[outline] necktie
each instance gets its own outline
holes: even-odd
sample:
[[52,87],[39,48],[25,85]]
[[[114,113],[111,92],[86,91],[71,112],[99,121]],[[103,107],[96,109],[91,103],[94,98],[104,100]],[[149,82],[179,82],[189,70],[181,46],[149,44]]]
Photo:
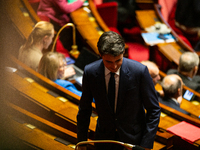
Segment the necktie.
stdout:
[[115,97],[115,76],[114,78],[115,73],[110,72],[111,75],[110,78],[108,86],[108,96],[109,104],[113,112],[114,112]]

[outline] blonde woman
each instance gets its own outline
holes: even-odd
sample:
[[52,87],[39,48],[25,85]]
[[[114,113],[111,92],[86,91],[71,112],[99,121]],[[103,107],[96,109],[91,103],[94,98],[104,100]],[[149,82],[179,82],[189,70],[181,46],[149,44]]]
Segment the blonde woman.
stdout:
[[40,60],[43,55],[42,51],[43,49],[47,49],[52,42],[52,40],[54,36],[54,26],[50,23],[45,21],[41,21],[37,23],[33,29],[26,42],[23,46],[20,47],[18,59],[28,66],[36,71],[38,71],[37,70],[39,63]]
[[67,63],[64,55],[60,53],[56,52],[46,52],[41,59],[39,64],[38,71],[39,73],[53,81],[59,85],[80,96],[82,95],[82,92],[77,90],[75,86],[70,82],[66,80],[63,79],[75,74],[75,72],[73,68],[71,67],[67,67]]

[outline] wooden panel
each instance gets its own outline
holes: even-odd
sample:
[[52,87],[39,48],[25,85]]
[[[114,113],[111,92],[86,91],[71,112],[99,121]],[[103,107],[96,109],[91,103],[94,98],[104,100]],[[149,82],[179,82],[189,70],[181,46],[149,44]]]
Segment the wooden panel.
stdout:
[[31,33],[32,29],[36,22],[30,18],[30,15],[26,8],[24,7],[23,3],[19,0],[11,1],[13,0],[6,0],[5,2],[4,0],[5,6],[7,8],[5,8],[9,17],[15,25],[16,27],[21,33],[25,38],[28,38],[29,34]]
[[[155,4],[154,7],[154,9],[148,10],[140,10],[136,11],[136,17],[138,21],[141,28],[144,29],[153,25],[158,21],[164,24],[169,28],[171,29],[172,36],[173,35],[176,39],[176,41],[172,43],[166,44],[157,44],[158,48],[158,49],[170,62],[174,62],[177,66],[179,62],[179,58],[182,53],[186,51],[193,51],[191,52],[195,51],[190,47],[178,36],[164,19],[157,4]],[[152,49],[156,50],[155,47]],[[173,56],[172,54],[173,52]],[[154,59],[156,59],[155,57]],[[170,64],[169,65],[170,67]]]
[[144,29],[149,27],[155,24],[157,20],[158,21],[159,21],[158,17],[156,15],[154,10],[144,10],[146,11],[142,10],[137,10],[136,13],[136,17],[141,28]]
[[[35,83],[34,85],[26,80],[19,76],[15,73],[11,73],[9,77],[9,83],[8,83],[11,87],[15,89],[17,93],[21,93],[29,98],[26,104],[31,103],[29,104],[34,103],[38,105],[38,107],[42,107],[50,111],[49,113],[54,113],[64,119],[63,121],[67,121],[76,126],[76,116],[78,112],[78,105],[76,105],[71,102],[66,100],[65,102],[62,101],[49,94],[42,91],[35,86],[37,84]],[[94,132],[95,131],[96,119],[97,118],[91,117],[91,121],[90,130]],[[44,116],[44,114],[40,114],[36,109],[31,111],[35,111],[34,112]],[[22,103],[19,98],[18,100],[18,104]],[[75,127],[74,129],[74,133],[76,131]],[[16,101],[12,101],[12,102],[17,103]],[[23,106],[26,107],[28,106]]]
[[23,142],[32,147],[38,148],[46,150],[72,150],[72,144],[68,145],[65,145],[60,142],[56,141],[56,139],[57,137],[46,132],[40,129],[35,126],[24,120],[23,121],[23,123],[19,123],[23,120],[20,120],[20,122],[14,121],[19,119],[12,116],[8,116],[6,121],[10,124],[9,127],[10,127],[9,130],[7,129],[4,130],[9,134],[18,138]]
[[158,47],[162,54],[169,60],[173,62],[178,65],[179,63],[179,59],[182,53],[179,49],[180,49],[182,48],[174,43],[165,43],[163,44],[157,44]]

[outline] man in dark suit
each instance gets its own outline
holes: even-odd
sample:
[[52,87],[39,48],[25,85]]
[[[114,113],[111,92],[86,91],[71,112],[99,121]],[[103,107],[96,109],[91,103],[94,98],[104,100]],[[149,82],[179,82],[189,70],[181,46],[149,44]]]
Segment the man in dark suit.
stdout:
[[182,94],[183,84],[182,80],[179,76],[175,74],[170,74],[172,75],[168,75],[164,77],[162,83],[162,87],[164,92],[164,96],[163,98],[159,97],[159,101],[163,104],[175,109],[185,114],[189,115],[190,114],[186,111],[180,108],[180,105],[182,101]]
[[[97,46],[102,59],[85,66],[83,78],[82,91],[82,96],[80,101],[79,110],[77,117],[77,124],[78,132],[77,130],[78,141],[83,141],[87,140],[88,129],[92,108],[91,104],[94,97],[98,116],[95,134],[95,139],[100,140],[115,140],[136,145],[139,145],[147,149],[153,148],[154,139],[156,134],[160,116],[160,108],[152,79],[148,71],[147,67],[138,62],[123,57],[125,46],[124,41],[120,35],[114,32],[110,31],[102,34],[98,42]],[[110,81],[114,72],[115,88],[110,88]],[[113,149],[112,145],[103,145],[104,150]],[[110,89],[114,89],[114,99],[110,97]]]
[[190,88],[198,92],[200,92],[200,76],[196,74],[198,70],[199,64],[199,57],[196,53],[192,52],[186,52],[182,54],[179,60],[179,65],[177,71],[176,69],[172,69],[168,70],[167,74],[175,74],[179,75],[182,79],[183,83]]

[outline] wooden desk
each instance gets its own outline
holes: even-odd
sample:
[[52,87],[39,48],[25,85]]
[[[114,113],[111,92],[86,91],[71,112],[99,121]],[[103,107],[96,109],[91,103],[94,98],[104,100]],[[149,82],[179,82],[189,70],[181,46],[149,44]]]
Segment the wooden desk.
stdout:
[[[9,135],[16,137],[16,138],[22,140],[19,142],[26,143],[26,145],[30,145],[32,147],[37,147],[41,149],[52,150],[56,149],[61,150],[61,149],[72,150],[72,147],[74,147],[76,143],[76,134],[70,131],[52,123],[40,117],[33,114],[10,103],[11,104],[6,103],[10,106],[9,110],[10,110],[9,114],[5,114],[7,117],[6,121],[8,124],[5,129],[4,131]],[[55,132],[59,132],[63,134],[64,135],[58,134]],[[46,125],[43,127],[42,123]]]
[[180,45],[183,49],[183,50],[188,51],[195,51],[187,45],[184,41],[180,39],[178,35],[176,33],[164,19],[160,11],[159,6],[158,4],[154,4],[154,9],[152,10],[140,10],[136,11],[136,17],[141,28],[144,30],[144,29],[149,27],[155,25],[156,22],[160,22],[164,24],[169,28],[171,29],[171,31],[172,35],[176,38],[177,41],[175,42]]
[[[191,48],[184,42],[179,37],[171,28],[168,23],[164,20],[160,11],[156,4],[155,5],[155,10],[140,10],[136,11],[136,17],[141,28],[144,30],[144,29],[154,25],[157,21],[158,22],[164,23],[167,27],[171,29],[172,36],[173,35],[176,39],[176,41],[174,42],[168,43],[158,44],[155,46],[151,47],[150,54],[150,58],[157,63],[158,63],[159,67],[164,71],[168,71],[167,70],[172,67],[177,67],[179,63],[179,58],[182,53],[186,51],[190,51],[194,52],[195,51]],[[163,59],[161,64],[156,60],[157,55],[155,54],[161,55],[161,60],[163,57],[167,59]],[[161,53],[156,52],[154,52],[158,50]]]
[[26,39],[27,39],[33,28],[36,22],[37,21],[30,17],[31,16],[32,16],[29,12],[27,8],[25,6],[23,2],[25,2],[26,1],[17,0],[13,1],[11,0],[7,0],[5,1],[4,2],[6,7],[5,9],[9,18],[10,18],[13,23],[13,24],[20,34],[22,36]]
[[[85,41],[92,49],[98,56],[99,54],[97,47],[97,43],[101,34],[110,30],[100,16],[97,10],[96,11],[96,7],[94,4],[93,0],[89,0],[89,6],[80,8],[80,9],[73,11],[75,12],[70,13],[71,19],[72,17],[72,21],[76,26],[77,30],[78,30],[82,37]],[[126,51],[128,49],[128,45],[126,44],[125,43],[125,47]]]
[[[45,88],[35,82],[30,78],[23,77],[16,72],[16,73],[10,73],[8,77],[8,85],[17,99],[10,98],[11,102],[12,103],[29,111],[34,114],[44,118],[62,127],[72,131],[76,133],[76,116],[78,112],[78,105],[74,104],[65,98],[63,97],[59,97],[54,93],[52,93]],[[94,133],[96,125],[96,116],[92,116],[94,117],[91,117],[91,123],[89,129],[90,131],[89,138],[93,139],[94,137]]]
[[53,92],[54,92],[61,96],[66,98],[74,103],[79,104],[79,102],[80,96],[79,96],[64,88],[55,83],[42,75],[32,69],[24,64],[13,56],[11,54],[9,57],[12,63],[12,67],[17,68],[19,68],[18,67],[22,69],[21,71],[27,76],[25,77],[29,77],[36,81],[40,84]]
[[159,51],[171,62],[173,62],[178,65],[179,63],[179,59],[182,53],[181,51],[181,47],[175,43],[166,43],[162,44],[157,44]]
[[[97,54],[99,54],[97,47],[97,43],[99,38],[104,31],[99,25],[94,15],[92,14],[91,9],[90,7],[92,2],[90,1],[89,0],[90,6],[88,7],[83,7],[79,9],[74,11],[75,12],[70,13],[70,15],[74,24],[75,24],[77,29],[81,35],[82,37],[94,51]],[[109,29],[105,30],[108,31],[109,31]],[[106,27],[105,23],[104,26],[105,27]]]
[[[186,120],[180,120],[173,118],[166,113],[165,113],[162,111],[160,119],[159,128],[165,130],[170,127],[177,124],[177,123],[181,123],[179,122],[184,121]],[[182,146],[183,150],[185,147],[185,149],[189,149],[198,150],[200,146],[200,140],[195,141],[195,143],[194,144],[188,143],[190,142],[185,141],[182,139],[180,139],[180,137],[175,136],[174,142],[174,146],[172,147],[177,147],[181,148]],[[163,106],[161,105],[164,105],[160,103],[161,109]],[[177,144],[177,139],[180,140]]]

